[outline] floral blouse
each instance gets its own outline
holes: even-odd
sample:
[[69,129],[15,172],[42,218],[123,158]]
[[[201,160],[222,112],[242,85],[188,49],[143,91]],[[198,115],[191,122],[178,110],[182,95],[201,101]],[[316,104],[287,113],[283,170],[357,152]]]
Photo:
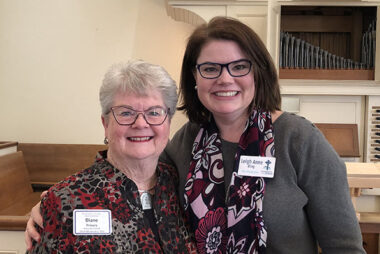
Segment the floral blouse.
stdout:
[[[41,239],[40,243],[35,243],[31,253],[197,253],[192,234],[190,234],[180,206],[176,189],[178,176],[176,170],[167,164],[159,163],[157,169],[158,180],[152,202],[154,218],[157,226],[155,231],[150,226],[151,218],[147,218],[142,207],[137,187],[133,181],[109,163],[106,159],[106,151],[102,151],[92,166],[78,173],[67,178],[49,189],[48,194],[41,202],[41,211],[44,222],[44,228],[41,232]],[[112,233],[108,235],[73,235],[73,209],[107,209],[111,211],[112,217]],[[153,233],[158,231],[158,236]]]

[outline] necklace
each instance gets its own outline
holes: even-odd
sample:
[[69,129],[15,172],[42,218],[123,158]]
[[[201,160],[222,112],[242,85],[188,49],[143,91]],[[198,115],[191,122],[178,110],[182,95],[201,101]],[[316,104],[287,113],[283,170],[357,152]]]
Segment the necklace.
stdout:
[[152,191],[155,187],[156,186],[152,186],[151,188],[146,190],[142,190],[138,189],[138,191],[139,193],[148,192]]
[[150,193],[154,188],[156,186],[154,186],[149,189],[145,190],[138,190],[138,191],[140,195],[140,199],[142,206],[143,210],[147,210],[152,209],[152,195]]
[[140,199],[142,206],[143,210],[148,210],[152,208],[151,196],[152,195],[147,192],[142,192],[140,195]]

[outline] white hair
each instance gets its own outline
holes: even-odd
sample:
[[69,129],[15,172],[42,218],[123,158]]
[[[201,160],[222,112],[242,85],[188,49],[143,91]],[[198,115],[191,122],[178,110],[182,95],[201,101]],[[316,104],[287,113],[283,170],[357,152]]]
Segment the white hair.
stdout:
[[161,93],[165,105],[169,110],[169,118],[172,118],[175,112],[178,99],[177,91],[177,87],[175,82],[163,67],[145,62],[141,60],[131,60],[125,63],[114,64],[105,74],[102,85],[100,89],[99,96],[102,112],[102,116],[106,118],[106,116],[110,111],[116,93],[121,92],[126,92],[126,91],[135,93],[139,95],[145,95],[150,91],[154,90]]

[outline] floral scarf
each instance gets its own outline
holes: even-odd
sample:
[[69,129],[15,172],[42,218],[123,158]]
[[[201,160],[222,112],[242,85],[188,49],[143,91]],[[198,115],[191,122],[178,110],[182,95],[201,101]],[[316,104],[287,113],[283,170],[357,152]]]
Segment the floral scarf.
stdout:
[[241,155],[274,157],[274,141],[271,117],[270,113],[255,111],[250,116],[240,140],[235,159],[234,168],[226,199],[224,183],[224,172],[220,138],[214,119],[201,128],[193,144],[191,163],[185,186],[185,209],[197,241],[197,248],[199,253],[265,253],[267,234],[263,218],[263,201],[265,189],[265,180],[260,177],[251,177],[238,175],[239,160]]

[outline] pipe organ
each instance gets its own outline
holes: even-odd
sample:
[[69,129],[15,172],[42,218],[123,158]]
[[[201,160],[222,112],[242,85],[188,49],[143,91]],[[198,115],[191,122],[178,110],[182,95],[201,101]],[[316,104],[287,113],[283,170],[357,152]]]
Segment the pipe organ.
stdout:
[[312,44],[303,39],[297,38],[290,33],[282,31],[280,34],[280,50],[279,67],[282,68],[298,69],[296,68],[311,69],[373,69],[376,50],[376,33],[375,20],[369,26],[369,28],[363,34],[361,42],[361,58],[359,62],[352,59],[336,55],[328,51],[328,50]]

